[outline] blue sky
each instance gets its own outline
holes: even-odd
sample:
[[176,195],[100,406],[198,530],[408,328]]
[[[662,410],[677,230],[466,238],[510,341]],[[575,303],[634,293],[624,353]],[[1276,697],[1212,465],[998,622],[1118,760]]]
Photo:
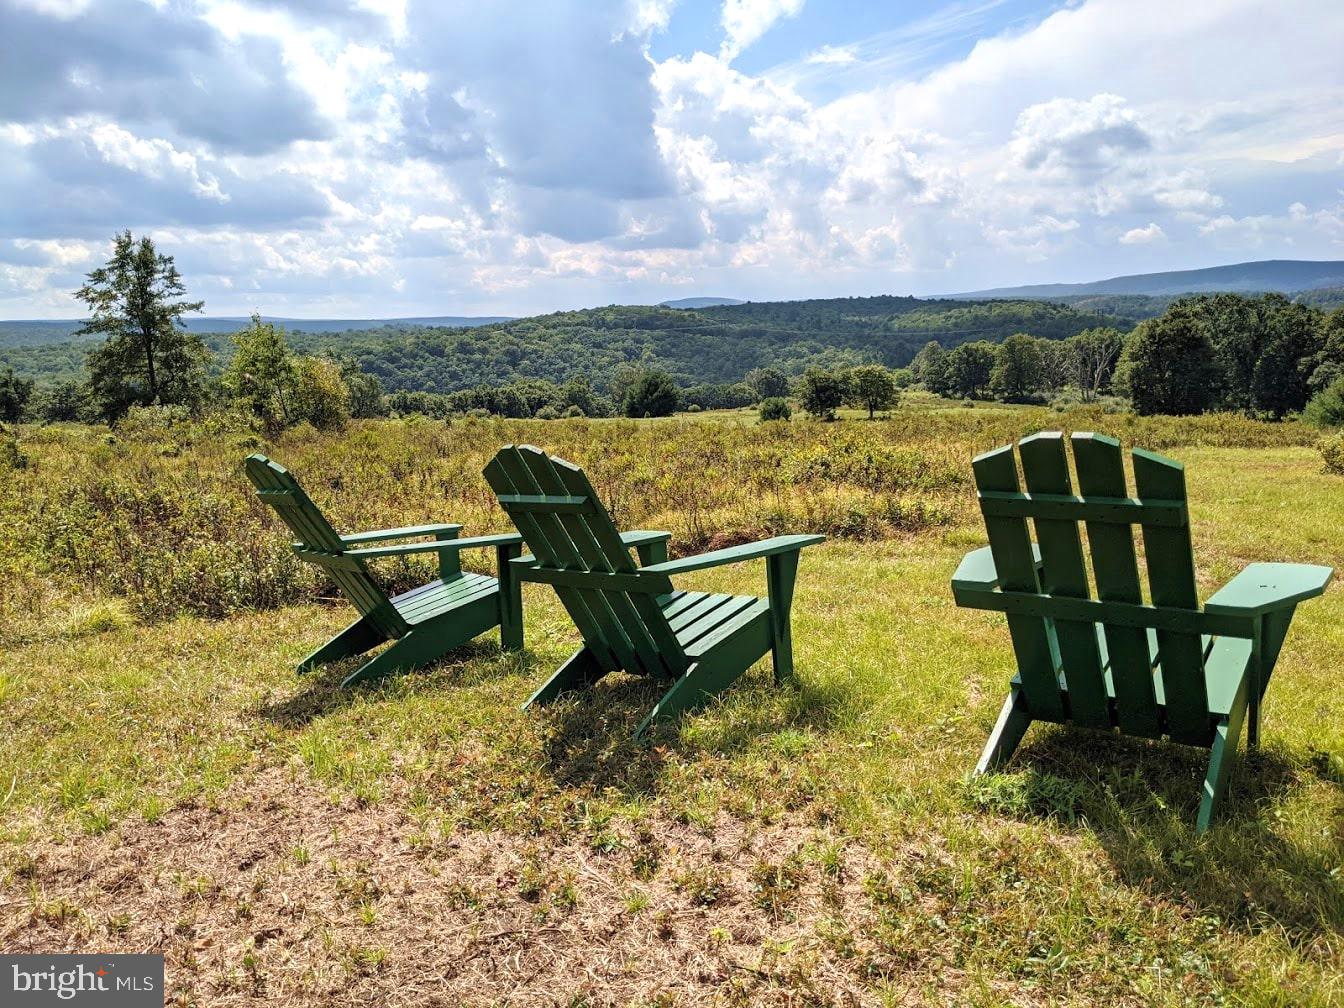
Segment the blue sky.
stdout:
[[434,314],[512,314],[710,294],[762,299],[961,291],[1017,283],[1067,281],[1263,258],[1344,258],[1344,4],[1336,0],[1198,0],[1117,0],[860,3],[835,0],[293,0],[0,0],[0,317],[75,317],[71,294],[123,227],[154,236],[213,314],[361,317]]

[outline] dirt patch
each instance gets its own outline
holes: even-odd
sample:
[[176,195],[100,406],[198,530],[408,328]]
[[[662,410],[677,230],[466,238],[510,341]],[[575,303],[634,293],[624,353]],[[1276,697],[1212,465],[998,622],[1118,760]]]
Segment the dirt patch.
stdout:
[[706,829],[656,818],[564,842],[487,832],[436,835],[392,802],[367,805],[337,800],[285,769],[271,769],[236,785],[212,806],[180,806],[155,824],[129,823],[117,834],[32,846],[9,866],[0,916],[0,947],[9,952],[102,951],[163,952],[167,960],[169,1004],[395,1005],[870,1004],[886,998],[921,1003],[920,991],[956,989],[956,971],[903,945],[882,918],[888,866],[854,843],[800,823],[753,826],[725,818]]

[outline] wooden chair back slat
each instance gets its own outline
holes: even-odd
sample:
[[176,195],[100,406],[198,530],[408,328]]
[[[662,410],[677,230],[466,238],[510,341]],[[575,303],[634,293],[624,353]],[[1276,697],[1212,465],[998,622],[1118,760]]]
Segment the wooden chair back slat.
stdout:
[[[1135,628],[1104,624],[1118,726],[1125,734],[1156,738],[1162,730],[1157,710],[1153,664],[1145,631]],[[1089,520],[1086,527],[1098,597],[1102,602],[1141,603],[1142,595],[1132,529],[1131,525]],[[1127,497],[1126,481],[1120,444],[1114,438],[1088,433],[1075,433],[1072,438],[1079,489],[1083,496]]]
[[273,508],[303,548],[317,554],[344,558],[345,564],[323,566],[328,575],[359,613],[388,638],[401,638],[409,628],[382,588],[373,578],[361,560],[344,557],[345,547],[339,535],[289,471],[262,455],[251,455],[245,461],[245,471],[261,498]]
[[[1037,616],[1010,614],[1007,618],[1026,705],[1034,717],[1063,722],[1065,714],[1055,670],[1057,666],[1052,633],[1045,620]],[[1000,585],[1005,592],[1012,591],[1038,593],[1040,588],[1026,519],[1014,516],[993,516],[986,514],[984,519]],[[1019,486],[1012,445],[976,457],[972,464],[978,490],[1018,492]]]
[[[531,446],[505,446],[487,466],[484,474],[542,569],[568,572],[574,583],[554,586],[597,661],[609,670],[619,667],[640,674],[674,678],[687,669],[687,659],[653,592],[624,590],[636,579],[655,577],[640,574],[617,530],[581,469]],[[627,579],[623,587],[615,589],[601,579],[615,574]]]
[[[1112,727],[1110,707],[1094,623],[1055,619],[1052,623],[1068,693],[1070,719],[1077,723],[1098,728]],[[1040,577],[1041,591],[1051,595],[1087,599],[1090,592],[1078,523],[1072,520],[1037,516],[1034,522],[1042,563]],[[1071,493],[1071,479],[1062,434],[1048,431],[1022,440],[1019,448],[1025,485],[1030,494],[1067,495]]]
[[[1158,660],[1164,682],[1166,730],[1175,741],[1205,745],[1213,726],[1209,712],[1201,635],[1161,630],[1157,632]],[[1176,527],[1143,526],[1143,534],[1151,600],[1155,606],[1199,609],[1189,522]],[[1186,501],[1186,489],[1183,465],[1162,456],[1136,448],[1131,452],[1137,495],[1142,499],[1161,498]]]

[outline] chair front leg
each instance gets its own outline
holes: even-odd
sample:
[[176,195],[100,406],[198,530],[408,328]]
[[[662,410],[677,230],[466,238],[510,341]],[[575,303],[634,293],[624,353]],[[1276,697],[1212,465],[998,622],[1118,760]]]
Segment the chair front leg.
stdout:
[[780,685],[794,676],[791,630],[791,610],[800,550],[767,556],[767,593],[771,616],[772,638],[772,664],[776,684]]
[[521,582],[511,562],[521,555],[521,544],[512,543],[496,546],[496,561],[499,590],[500,631],[501,647],[507,650],[521,650],[523,646],[523,624]]

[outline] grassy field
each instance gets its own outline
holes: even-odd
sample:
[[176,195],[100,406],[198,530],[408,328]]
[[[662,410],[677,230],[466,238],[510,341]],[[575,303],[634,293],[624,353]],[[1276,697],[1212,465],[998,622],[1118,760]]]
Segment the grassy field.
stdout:
[[[1336,588],[1299,611],[1268,695],[1262,753],[1238,765],[1225,815],[1204,839],[1192,833],[1204,752],[1035,726],[1007,774],[967,780],[1003,697],[1013,660],[1002,618],[953,606],[947,581],[963,552],[984,542],[968,479],[970,455],[1040,428],[1103,429],[1187,463],[1201,593],[1207,595],[1248,561],[1285,559],[1344,565],[1344,498],[1305,428],[1218,417],[1183,420],[1030,409],[903,409],[885,421],[755,426],[708,417],[660,422],[366,422],[335,436],[297,430],[268,445],[232,427],[20,430],[17,449],[28,461],[0,478],[0,949],[165,952],[172,1004],[865,1005],[1342,1005],[1344,1000],[1344,695],[1335,689],[1344,641],[1344,595]],[[506,656],[488,636],[430,671],[343,693],[334,686],[349,665],[300,681],[291,666],[350,618],[245,490],[240,457],[259,448],[286,462],[346,529],[461,520],[469,534],[504,527],[478,471],[495,446],[529,440],[584,464],[624,527],[669,528],[681,553],[783,531],[824,530],[831,541],[804,554],[794,612],[799,685],[777,691],[764,664],[713,706],[634,746],[629,736],[658,689],[625,676],[539,714],[516,708],[578,639],[550,590],[526,590],[527,652]],[[765,576],[758,563],[685,576],[685,588],[760,593]],[[425,573],[407,563],[386,570],[399,586]]]

